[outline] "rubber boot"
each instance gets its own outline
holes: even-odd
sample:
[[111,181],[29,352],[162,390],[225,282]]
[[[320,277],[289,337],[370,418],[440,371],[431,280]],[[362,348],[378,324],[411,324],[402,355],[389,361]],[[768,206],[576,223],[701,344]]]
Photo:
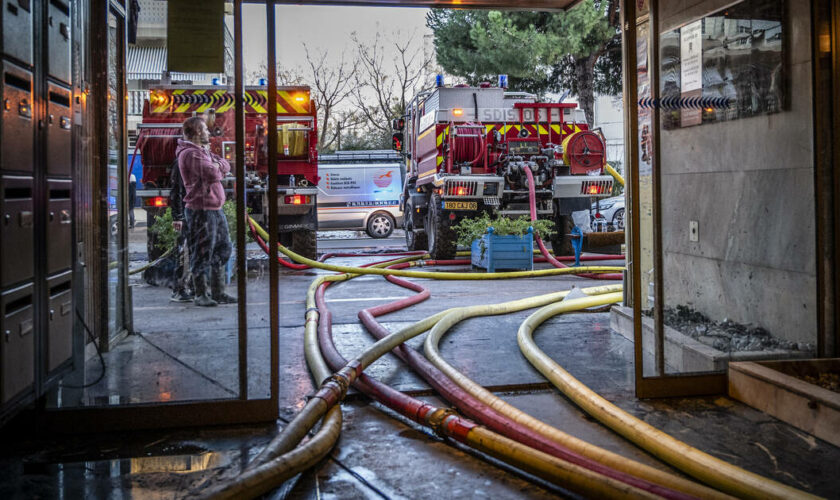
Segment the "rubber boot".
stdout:
[[229,295],[225,292],[226,282],[225,270],[221,267],[214,267],[211,271],[211,295],[213,300],[220,304],[233,304],[237,303],[237,298]]
[[212,307],[217,305],[217,302],[209,296],[208,292],[206,275],[200,274],[193,277],[195,297],[194,302],[197,306],[206,307]]

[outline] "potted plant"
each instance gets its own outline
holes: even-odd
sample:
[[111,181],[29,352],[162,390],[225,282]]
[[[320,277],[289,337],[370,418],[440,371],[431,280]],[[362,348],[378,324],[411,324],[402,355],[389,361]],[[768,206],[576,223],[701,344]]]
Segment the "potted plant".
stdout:
[[546,220],[530,221],[525,215],[515,219],[502,216],[492,217],[485,213],[478,217],[463,219],[455,228],[458,235],[458,244],[471,248],[471,265],[493,272],[500,269],[533,270],[533,232],[537,232],[544,238],[550,237],[553,232],[553,222]]

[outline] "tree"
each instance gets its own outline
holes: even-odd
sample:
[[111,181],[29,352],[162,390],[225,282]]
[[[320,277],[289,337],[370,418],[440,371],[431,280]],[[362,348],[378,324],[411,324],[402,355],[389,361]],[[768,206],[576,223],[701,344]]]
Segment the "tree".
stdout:
[[547,93],[569,90],[576,95],[589,123],[593,121],[595,93],[615,94],[621,91],[621,40],[619,26],[619,0],[585,0],[581,5],[564,12],[512,12],[433,9],[427,16],[427,25],[434,31],[434,41],[438,63],[447,73],[464,78],[473,86],[483,81],[494,81],[497,74],[508,74],[510,89],[535,93],[542,97]]
[[313,55],[306,44],[304,45],[309,71],[307,78],[310,82],[312,97],[312,101],[315,105],[319,123],[318,150],[322,152],[332,148],[334,144],[340,137],[342,127],[353,115],[346,113],[337,113],[338,106],[351,94],[355,64],[346,62],[343,52],[338,62],[328,62],[328,52],[322,51]]
[[[400,32],[396,32],[384,41],[378,32],[372,44],[363,43],[354,33],[353,38],[357,51],[357,66],[355,84],[353,91],[354,100],[370,131],[375,135],[384,139],[382,147],[390,149],[391,119],[404,114],[409,100],[420,90],[433,58],[431,54],[424,54],[422,42],[415,34],[404,36]],[[394,52],[393,60],[387,63],[385,59],[386,46]]]

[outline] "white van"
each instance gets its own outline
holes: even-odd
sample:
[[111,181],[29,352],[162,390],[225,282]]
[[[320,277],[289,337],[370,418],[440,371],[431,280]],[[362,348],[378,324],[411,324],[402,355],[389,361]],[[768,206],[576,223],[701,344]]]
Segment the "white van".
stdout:
[[395,228],[401,226],[403,214],[399,207],[399,200],[403,182],[405,167],[399,154],[392,151],[341,151],[335,154],[319,156],[318,173],[319,177],[317,202],[319,230],[365,230],[372,238],[387,238]]

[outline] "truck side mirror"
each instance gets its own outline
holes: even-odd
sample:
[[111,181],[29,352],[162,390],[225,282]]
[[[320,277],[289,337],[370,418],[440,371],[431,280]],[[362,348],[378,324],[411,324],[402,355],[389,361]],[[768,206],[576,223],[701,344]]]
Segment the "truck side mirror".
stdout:
[[397,132],[392,135],[392,149],[397,151],[402,152],[403,148],[403,141],[404,137],[402,132]]

